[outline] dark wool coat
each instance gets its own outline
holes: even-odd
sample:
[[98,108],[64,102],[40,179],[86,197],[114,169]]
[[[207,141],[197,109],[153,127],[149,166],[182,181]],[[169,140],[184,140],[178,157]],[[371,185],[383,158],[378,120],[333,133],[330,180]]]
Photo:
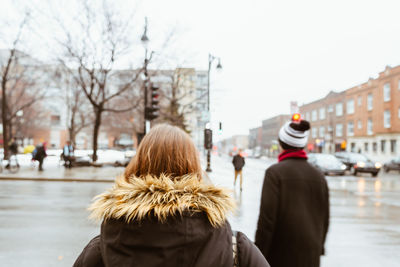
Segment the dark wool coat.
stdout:
[[235,155],[233,158],[232,162],[236,171],[241,171],[245,164],[245,161],[243,157],[239,155]]
[[[173,181],[167,177],[138,179],[133,177],[129,182],[119,179],[114,187],[109,191],[99,196],[91,208],[93,216],[103,220],[100,236],[96,237],[88,244],[75,262],[74,266],[150,266],[180,267],[193,266],[199,267],[208,266],[233,266],[232,231],[229,224],[226,220],[226,215],[233,206],[232,202],[227,192],[211,185],[206,185],[197,178],[191,176]],[[237,234],[240,266],[270,266],[256,246],[242,233]]]
[[309,164],[306,159],[294,158],[288,158],[270,167],[266,170],[262,194],[259,219],[256,234],[255,243],[272,266],[281,267],[316,267],[320,265],[320,255],[324,253],[324,245],[329,223],[329,192],[324,175]]

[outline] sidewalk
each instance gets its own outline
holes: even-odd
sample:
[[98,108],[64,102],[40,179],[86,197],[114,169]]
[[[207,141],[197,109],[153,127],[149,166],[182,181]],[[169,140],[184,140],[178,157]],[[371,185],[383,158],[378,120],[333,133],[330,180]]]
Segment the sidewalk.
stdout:
[[[17,173],[12,173],[4,168],[0,175],[0,180],[42,181],[69,182],[114,182],[116,177],[120,175],[124,172],[125,167],[115,167],[110,164],[100,167],[74,167],[69,169],[59,164],[58,157],[47,157],[42,171],[38,171],[38,167],[25,159],[20,160],[21,167]],[[207,173],[204,172],[205,176],[204,178],[207,182],[214,181],[219,181],[219,177],[229,177],[231,176],[224,173],[220,173],[221,168],[216,168],[215,172]],[[212,167],[215,167],[215,164],[219,165],[229,159],[223,159],[219,157],[212,157]],[[204,170],[206,165],[205,159],[201,158],[202,169]],[[230,168],[226,169],[222,168],[222,170],[230,173]]]
[[49,162],[45,162],[43,171],[38,171],[37,166],[28,166],[22,165],[17,173],[10,173],[7,169],[3,169],[3,171],[0,175],[0,180],[22,180],[45,181],[59,181],[66,182],[70,181],[83,182],[113,182],[117,176],[123,173],[124,169],[123,167],[114,167],[110,166],[98,167],[76,167],[69,169],[54,162],[50,161]]

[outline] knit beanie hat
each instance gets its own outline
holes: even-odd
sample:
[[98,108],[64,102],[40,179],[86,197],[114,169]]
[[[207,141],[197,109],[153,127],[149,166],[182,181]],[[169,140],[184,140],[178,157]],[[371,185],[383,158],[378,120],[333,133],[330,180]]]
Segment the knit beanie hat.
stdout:
[[300,122],[295,122],[291,121],[284,124],[281,128],[279,132],[279,140],[284,143],[292,147],[298,148],[302,148],[306,146],[308,138],[310,126],[309,122],[305,120],[301,120]]

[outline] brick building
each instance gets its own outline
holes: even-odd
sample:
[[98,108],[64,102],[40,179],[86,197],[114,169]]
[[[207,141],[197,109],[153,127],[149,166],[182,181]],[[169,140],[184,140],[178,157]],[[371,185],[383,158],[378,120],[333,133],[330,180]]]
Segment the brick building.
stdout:
[[343,149],[350,151],[363,153],[376,160],[384,161],[393,156],[398,155],[400,139],[400,66],[392,68],[387,66],[384,71],[380,72],[377,78],[371,78],[366,82],[341,92],[330,92],[326,97],[301,106],[300,109],[301,115],[311,122],[311,132],[307,148],[311,151],[329,153]]
[[378,77],[356,87],[347,90],[346,97],[348,105],[352,107],[354,101],[354,112],[347,115],[347,121],[349,137],[347,142],[348,146],[347,150],[351,151],[362,152],[377,160],[386,160],[392,156],[398,156],[400,139],[400,66],[392,68],[387,66],[384,71],[380,72]]
[[323,98],[304,105],[300,106],[299,110],[303,117],[311,123],[311,128],[307,148],[310,151],[331,153],[340,150],[342,144],[346,139],[346,117],[345,92],[335,92],[331,91]]

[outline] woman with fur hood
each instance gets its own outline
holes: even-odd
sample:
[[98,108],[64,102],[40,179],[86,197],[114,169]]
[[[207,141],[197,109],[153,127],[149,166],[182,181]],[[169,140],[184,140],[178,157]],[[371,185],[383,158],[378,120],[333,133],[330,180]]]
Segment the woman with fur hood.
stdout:
[[219,266],[269,266],[262,254],[248,238],[242,233],[233,234],[226,216],[235,207],[228,192],[203,181],[201,168],[197,151],[189,136],[177,127],[163,124],[155,127],[144,137],[135,156],[127,167],[123,176],[117,179],[114,186],[106,192],[98,196],[90,208],[92,217],[102,221],[100,235],[91,240],[75,262],[74,266],[169,266],[173,267],[186,266],[206,267]]

